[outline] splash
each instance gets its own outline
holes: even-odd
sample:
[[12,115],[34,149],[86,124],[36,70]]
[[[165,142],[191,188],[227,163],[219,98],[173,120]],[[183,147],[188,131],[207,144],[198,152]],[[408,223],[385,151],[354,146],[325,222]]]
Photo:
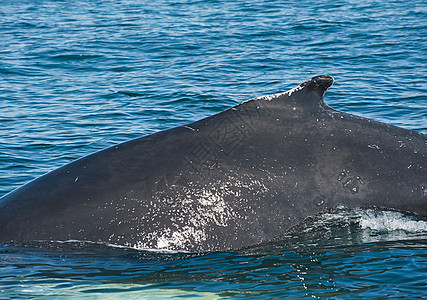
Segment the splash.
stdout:
[[359,224],[362,229],[367,229],[377,231],[387,232],[394,231],[403,231],[416,233],[423,232],[427,232],[427,222],[423,220],[418,220],[411,216],[408,216],[401,213],[390,211],[386,211],[366,210],[360,215],[360,219]]

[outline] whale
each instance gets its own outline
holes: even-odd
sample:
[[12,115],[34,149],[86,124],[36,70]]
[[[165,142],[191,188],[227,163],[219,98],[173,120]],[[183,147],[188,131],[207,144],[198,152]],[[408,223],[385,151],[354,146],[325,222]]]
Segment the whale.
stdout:
[[324,75],[314,77],[289,91],[253,98],[217,114],[195,122],[125,142],[79,159],[44,175],[7,194],[0,199],[0,242],[62,241],[83,241],[135,248],[171,251],[202,252],[237,250],[273,240],[283,235],[308,218],[338,208],[371,208],[403,212],[422,217],[427,216],[427,136],[421,133],[338,111],[328,106],[324,100],[325,91],[333,84],[333,77]]

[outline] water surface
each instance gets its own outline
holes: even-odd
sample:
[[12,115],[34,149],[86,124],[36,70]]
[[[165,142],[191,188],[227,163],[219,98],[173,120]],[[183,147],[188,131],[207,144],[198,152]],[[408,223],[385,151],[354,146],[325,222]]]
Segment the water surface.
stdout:
[[[114,144],[200,119],[254,97],[288,90],[313,76],[325,74],[335,77],[335,85],[326,93],[326,102],[335,109],[414,130],[427,134],[426,60],[427,38],[426,1],[285,1],[134,1],[2,0],[0,11],[0,196],[61,165]],[[321,229],[314,223],[275,244],[241,252],[208,254],[201,256],[141,253],[128,249],[100,249],[82,252],[79,244],[62,247],[55,245],[42,249],[4,245],[0,249],[0,298],[118,298],[151,299],[205,297],[209,299],[254,297],[259,299],[278,298],[373,298],[386,297],[419,298],[426,295],[427,249],[425,221],[404,216],[365,211],[321,219],[328,224]]]

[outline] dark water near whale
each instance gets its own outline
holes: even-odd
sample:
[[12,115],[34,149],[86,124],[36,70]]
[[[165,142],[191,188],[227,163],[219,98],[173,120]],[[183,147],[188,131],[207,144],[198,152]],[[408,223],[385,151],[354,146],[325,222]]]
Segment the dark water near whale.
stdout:
[[[253,97],[287,90],[315,75],[326,74],[334,76],[336,82],[326,95],[326,103],[339,110],[427,133],[427,4],[423,0],[405,1],[174,1],[2,0],[0,4],[0,196],[53,169],[75,159],[117,143],[206,117]],[[400,214],[367,210],[356,210],[324,215],[309,222],[292,235],[270,244],[243,251],[195,256],[190,254],[142,252],[129,249],[83,245],[78,242],[27,247],[4,245],[0,246],[0,299],[19,298],[133,299],[242,298],[266,299],[273,298],[427,298],[427,221]]]

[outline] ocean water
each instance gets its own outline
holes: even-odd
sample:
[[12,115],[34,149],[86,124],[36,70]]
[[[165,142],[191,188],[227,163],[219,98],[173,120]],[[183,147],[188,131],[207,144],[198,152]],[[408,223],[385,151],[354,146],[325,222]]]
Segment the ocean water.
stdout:
[[[405,1],[390,0],[364,1],[243,1],[31,0],[0,0],[0,196],[47,172],[83,156],[124,141],[201,119],[254,97],[288,90],[313,76],[324,74],[334,76],[335,82],[326,95],[325,101],[335,109],[414,130],[427,134],[427,4],[423,0]],[[0,245],[0,298],[75,299],[226,299],[319,298],[323,299],[400,298],[427,298],[427,220],[395,213],[369,210],[343,210],[317,217],[303,225],[298,231],[278,241],[251,249],[198,255],[186,253],[159,253],[75,243],[39,245],[32,247]]]

